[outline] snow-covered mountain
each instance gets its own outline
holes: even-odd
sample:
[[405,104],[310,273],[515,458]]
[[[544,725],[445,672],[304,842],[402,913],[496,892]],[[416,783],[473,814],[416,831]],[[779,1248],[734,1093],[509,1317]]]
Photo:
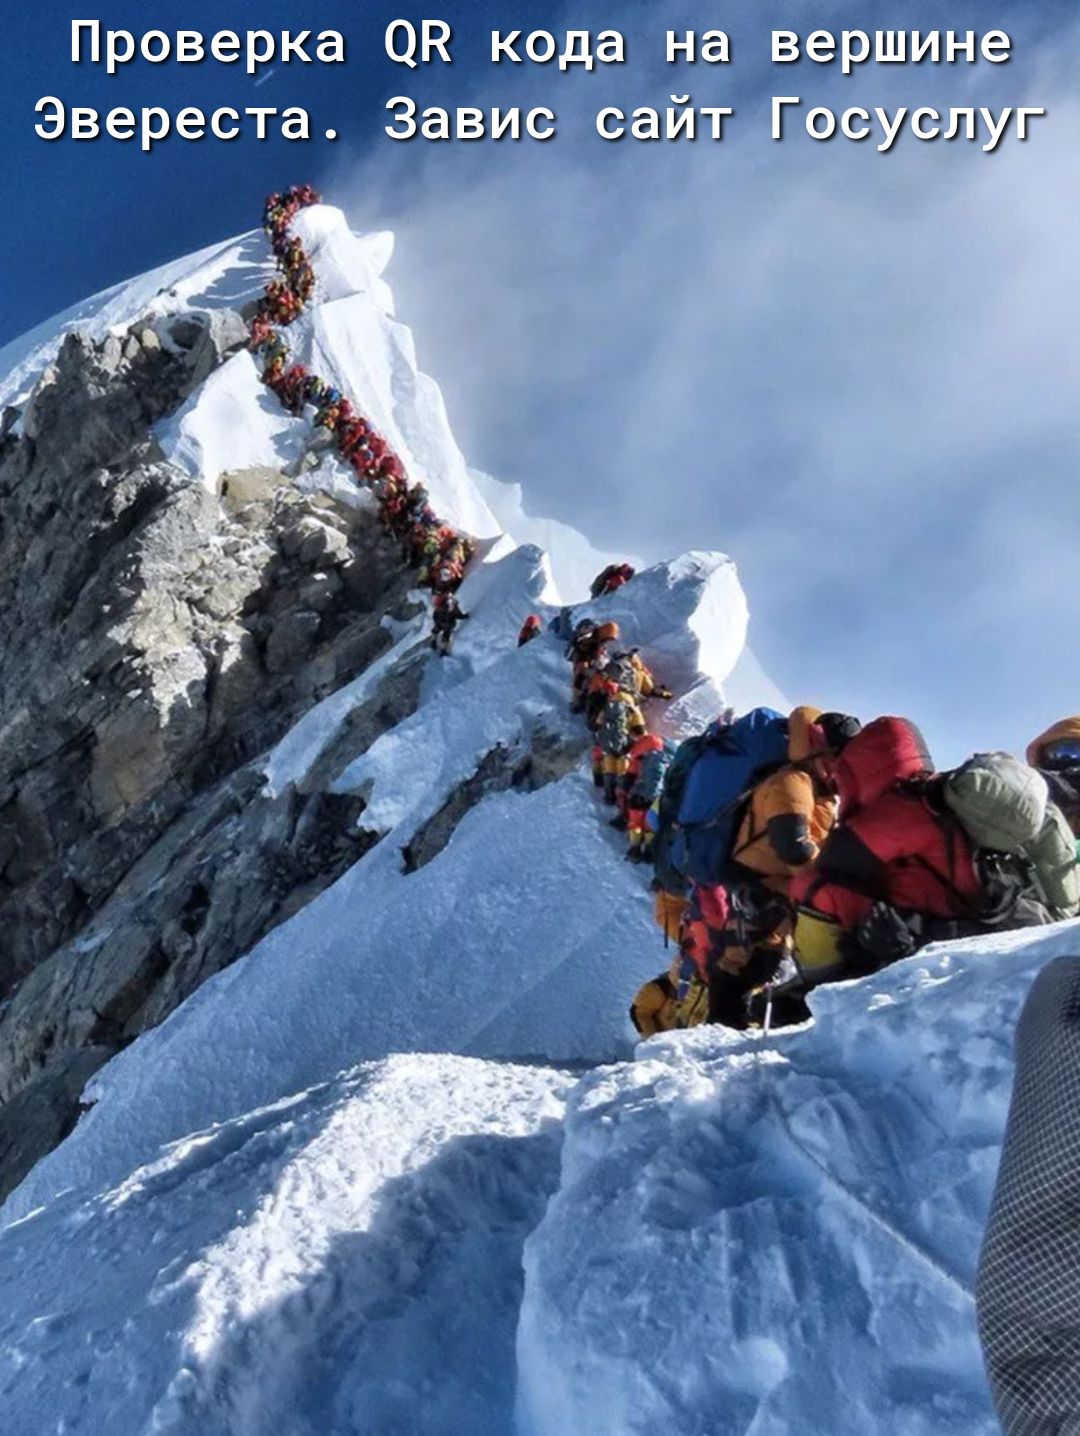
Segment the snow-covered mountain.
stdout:
[[[340,386],[392,442],[441,515],[482,542],[460,600],[471,616],[445,663],[427,649],[428,615],[345,468],[262,388],[238,318],[271,273],[262,233],[244,236],[106,292],[0,352],[0,492],[11,515],[0,554],[0,714],[7,739],[0,776],[0,1098],[1,1219],[0,1373],[6,1434],[91,1430],[195,1436],[576,1433],[989,1436],[994,1429],[974,1338],[970,1283],[1008,1098],[1011,1025],[1033,974],[1074,932],[954,946],[818,997],[813,1028],[768,1039],[685,1033],[634,1047],[625,1011],[636,986],[667,964],[647,890],[597,809],[558,637],[515,648],[521,619],[579,602],[607,556],[569,528],[528,517],[520,490],[469,470],[384,281],[390,237],[353,235],[339,211],[319,205],[295,221],[316,273],[316,300],[289,333],[296,356]],[[586,611],[613,617],[677,694],[649,718],[673,737],[698,729],[725,703],[785,702],[746,649],[748,606],[729,558],[701,551],[656,566]]]

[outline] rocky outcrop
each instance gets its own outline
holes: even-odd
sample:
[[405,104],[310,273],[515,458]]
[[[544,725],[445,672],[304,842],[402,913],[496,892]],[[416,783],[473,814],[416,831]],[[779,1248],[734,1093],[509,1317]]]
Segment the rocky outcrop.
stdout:
[[404,598],[406,584],[382,548],[370,514],[299,495],[282,482],[250,499],[241,478],[224,499],[188,481],[157,457],[146,426],[175,406],[244,333],[237,322],[176,319],[161,342],[147,325],[93,347],[72,335],[28,402],[19,440],[9,444],[0,465],[4,520],[0,551],[0,996],[67,939],[100,907],[132,864],[183,810],[193,795],[266,748],[301,710],[356,674],[391,641],[380,618]]
[[61,1053],[43,1069],[32,1086],[23,1090],[0,1110],[0,1199],[5,1198],[31,1169],[40,1157],[62,1141],[74,1127],[80,1111],[80,1096],[88,1081],[112,1054],[109,1048],[92,1046]]
[[[0,1190],[6,1190],[71,1124],[84,1071],[169,1014],[187,996],[339,876],[379,837],[362,828],[363,799],[331,795],[316,781],[269,796],[257,760],[304,711],[354,677],[392,644],[398,621],[416,612],[394,548],[385,546],[373,511],[298,492],[282,473],[267,469],[225,476],[219,493],[193,482],[164,461],[150,430],[245,340],[241,317],[226,311],[141,324],[97,344],[70,335],[19,417],[6,419],[0,447],[0,995]],[[418,702],[420,665],[414,660],[339,738],[354,756]]]
[[569,739],[540,729],[519,745],[499,744],[484,756],[473,775],[458,787],[432,816],[418,830],[402,853],[405,873],[415,872],[428,864],[444,850],[465,815],[487,797],[509,790],[533,792],[561,778],[577,767],[588,745],[584,738]]

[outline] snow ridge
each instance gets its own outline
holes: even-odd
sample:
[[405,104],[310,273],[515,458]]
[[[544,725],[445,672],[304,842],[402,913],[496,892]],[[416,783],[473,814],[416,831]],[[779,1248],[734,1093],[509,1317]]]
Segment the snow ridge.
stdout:
[[[382,277],[390,240],[352,235],[339,211],[320,205],[295,220],[318,277],[314,305],[295,325],[295,353],[356,398],[450,520],[488,543],[460,593],[470,619],[445,663],[424,655],[425,617],[404,624],[379,663],[309,712],[264,760],[271,791],[312,780],[350,720],[410,663],[426,664],[415,711],[327,779],[335,790],[365,796],[364,824],[383,836],[346,875],[97,1074],[80,1125],[7,1201],[0,1230],[0,1375],[10,1436],[99,1428],[206,1436],[427,1433],[520,1436],[817,1436],[989,1436],[995,1430],[974,1335],[970,1288],[1007,1108],[1014,1018],[1040,965],[1080,940],[1080,925],[932,949],[870,981],[819,993],[812,1027],[763,1039],[702,1029],[631,1046],[625,1004],[664,961],[643,881],[601,822],[584,762],[533,791],[503,790],[464,813],[445,848],[417,872],[405,873],[402,851],[489,755],[584,744],[569,716],[563,643],[549,630],[521,651],[514,639],[526,611],[552,621],[599,555],[576,533],[526,517],[519,496],[469,472]],[[647,569],[619,593],[574,611],[615,619],[677,698],[650,711],[650,725],[675,737],[701,728],[730,697],[744,708],[775,696],[745,648],[748,610],[733,563],[721,554],[697,553]],[[306,426],[269,401],[249,353],[221,367],[156,435],[171,462],[214,491],[237,469],[301,467],[312,458]],[[269,274],[248,235],[100,295],[0,354],[12,371],[1,393],[21,394],[47,363],[59,329],[127,324],[151,307],[253,298]],[[339,490],[352,480],[338,458],[324,455],[303,481]]]

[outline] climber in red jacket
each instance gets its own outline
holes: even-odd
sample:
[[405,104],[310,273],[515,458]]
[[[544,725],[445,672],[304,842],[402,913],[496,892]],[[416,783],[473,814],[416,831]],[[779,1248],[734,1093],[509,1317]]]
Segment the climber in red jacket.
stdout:
[[542,630],[542,621],[538,615],[530,614],[526,619],[518,635],[518,647],[523,647],[541,634]]
[[613,593],[630,581],[635,575],[635,569],[626,563],[608,565],[594,580],[590,588],[591,597],[597,598],[607,594]]
[[[794,945],[806,979],[816,982],[869,971],[902,955],[904,913],[931,919],[960,919],[977,910],[983,893],[968,839],[955,821],[935,807],[925,781],[935,770],[919,729],[905,719],[884,716],[866,726],[835,761],[833,771],[840,802],[840,820],[823,845],[815,868],[794,878],[791,893],[798,907]],[[898,950],[889,952],[895,937]]]

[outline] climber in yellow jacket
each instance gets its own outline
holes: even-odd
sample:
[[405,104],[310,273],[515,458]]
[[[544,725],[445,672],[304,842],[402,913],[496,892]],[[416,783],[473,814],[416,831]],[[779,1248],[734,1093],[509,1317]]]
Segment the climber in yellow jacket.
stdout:
[[630,750],[634,741],[646,733],[647,726],[635,694],[619,687],[615,682],[606,679],[606,700],[596,727],[596,747],[594,751],[594,774],[598,755],[605,803],[616,804],[619,782],[628,770]]
[[668,972],[662,973],[642,986],[636,994],[630,1009],[631,1021],[641,1036],[647,1038],[661,1032],[694,1027],[705,1022],[708,1010],[708,994],[706,986],[695,973],[686,979],[682,955],[677,953]]
[[632,674],[633,687],[638,698],[647,698],[651,697],[670,699],[673,695],[667,687],[657,682],[653,674],[641,657],[637,649],[632,649],[628,656]]

